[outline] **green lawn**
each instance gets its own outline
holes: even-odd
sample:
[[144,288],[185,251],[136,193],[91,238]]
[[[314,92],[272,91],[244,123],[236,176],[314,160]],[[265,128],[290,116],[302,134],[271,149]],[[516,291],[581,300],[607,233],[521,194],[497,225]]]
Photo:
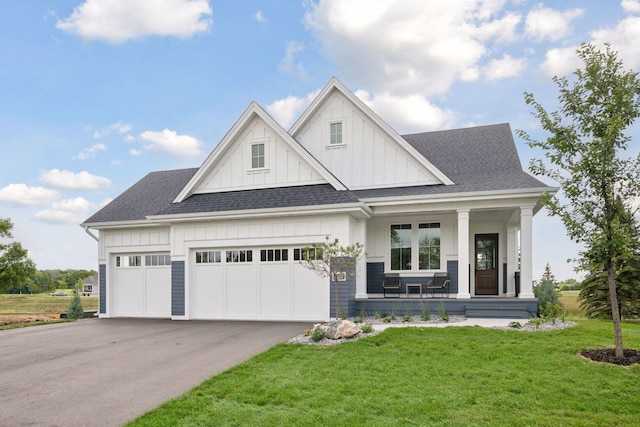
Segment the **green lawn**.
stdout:
[[[260,355],[205,382],[181,397],[168,402],[129,424],[135,426],[502,426],[640,426],[640,365],[628,368],[591,362],[578,356],[578,352],[585,349],[613,347],[613,330],[609,322],[580,319],[578,326],[560,331],[531,333],[467,327],[391,329],[377,336],[337,346],[325,347],[280,344]],[[624,324],[625,346],[640,349],[640,324]]]
[[[0,294],[0,314],[48,314],[63,313],[67,311],[72,298],[72,296],[62,297],[53,297],[48,294],[18,295],[20,294]],[[98,296],[91,296],[89,297],[81,297],[82,304],[85,311],[90,311],[97,310],[98,306]],[[64,290],[70,295],[72,295],[72,290]]]

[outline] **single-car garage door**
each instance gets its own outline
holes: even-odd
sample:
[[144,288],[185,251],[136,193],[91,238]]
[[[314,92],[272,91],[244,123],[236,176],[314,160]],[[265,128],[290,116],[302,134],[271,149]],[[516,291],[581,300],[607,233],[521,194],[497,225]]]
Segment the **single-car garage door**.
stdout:
[[119,255],[114,257],[114,282],[113,298],[114,304],[113,311],[115,316],[126,317],[152,317],[169,318],[171,314],[171,263],[169,254],[162,253],[160,254],[141,254]]
[[191,257],[193,270],[191,293],[192,317],[203,319],[247,319],[270,320],[329,320],[329,281],[306,269],[300,263],[300,248],[285,248],[223,249],[194,250]]

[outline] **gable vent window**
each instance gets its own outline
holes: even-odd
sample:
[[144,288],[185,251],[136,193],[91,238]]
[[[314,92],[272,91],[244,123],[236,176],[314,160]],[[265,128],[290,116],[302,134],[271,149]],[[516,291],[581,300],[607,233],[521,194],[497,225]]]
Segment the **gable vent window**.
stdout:
[[260,143],[251,145],[251,161],[252,169],[259,169],[265,167],[265,143]]
[[343,124],[342,122],[339,122],[335,123],[331,123],[330,126],[330,144],[333,145],[343,144]]

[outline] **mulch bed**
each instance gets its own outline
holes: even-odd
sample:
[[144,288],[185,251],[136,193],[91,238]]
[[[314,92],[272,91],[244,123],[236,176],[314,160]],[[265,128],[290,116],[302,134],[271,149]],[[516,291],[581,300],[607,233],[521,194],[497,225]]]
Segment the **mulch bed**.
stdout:
[[632,349],[623,349],[623,357],[615,357],[615,349],[594,349],[592,350],[586,350],[579,353],[583,356],[594,361],[626,366],[630,366],[637,363],[640,363],[640,351]]

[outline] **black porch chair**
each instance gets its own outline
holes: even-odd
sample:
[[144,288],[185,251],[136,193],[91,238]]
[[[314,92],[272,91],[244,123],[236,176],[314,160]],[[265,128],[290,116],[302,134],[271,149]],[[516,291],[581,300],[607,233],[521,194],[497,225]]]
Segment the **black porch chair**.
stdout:
[[383,295],[386,299],[388,290],[395,291],[396,297],[400,298],[400,293],[401,285],[400,278],[398,273],[387,273],[384,278],[382,286],[383,286]]
[[449,287],[450,281],[448,272],[436,272],[431,280],[427,283],[426,288],[426,293],[430,293],[433,299],[435,296],[435,292],[438,291],[442,295],[446,294],[449,299]]

